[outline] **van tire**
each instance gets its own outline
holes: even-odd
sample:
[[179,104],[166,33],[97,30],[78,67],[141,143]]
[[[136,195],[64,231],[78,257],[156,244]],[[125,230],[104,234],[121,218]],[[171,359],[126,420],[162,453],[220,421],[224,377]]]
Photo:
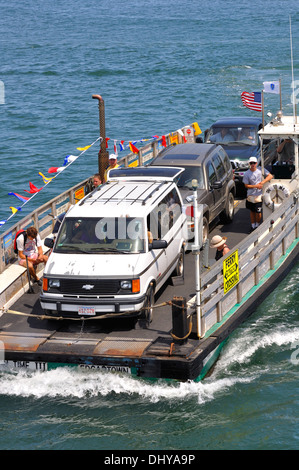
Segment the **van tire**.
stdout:
[[178,276],[182,278],[184,278],[185,262],[185,251],[183,247],[182,246],[179,256],[174,272],[174,276]]
[[146,326],[147,326],[152,322],[153,318],[153,314],[154,296],[154,289],[152,285],[150,284],[146,292],[146,296],[145,301],[143,306],[143,310],[142,317],[144,318]]

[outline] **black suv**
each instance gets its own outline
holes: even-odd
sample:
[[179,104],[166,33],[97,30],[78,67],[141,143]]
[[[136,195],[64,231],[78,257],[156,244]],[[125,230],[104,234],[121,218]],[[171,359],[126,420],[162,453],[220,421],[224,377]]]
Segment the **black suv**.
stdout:
[[[236,183],[242,183],[244,172],[249,168],[248,159],[254,155],[260,163],[261,146],[258,132],[263,126],[261,117],[230,117],[217,120],[209,129],[205,131],[205,143],[217,143],[222,146],[228,155],[233,167]],[[266,141],[263,150],[265,165],[271,163],[276,156],[276,146],[274,141]]]
[[232,167],[229,159],[223,148],[219,145],[211,144],[186,143],[168,147],[160,152],[160,153],[151,163],[151,165],[183,167],[186,170],[178,176],[176,181],[177,185],[180,190],[186,209],[190,239],[194,231],[193,210],[192,202],[193,200],[192,179],[197,179],[198,183],[198,203],[203,205],[203,241],[208,237],[209,229],[209,225],[219,214],[225,224],[233,221],[234,213],[235,183],[234,184]]

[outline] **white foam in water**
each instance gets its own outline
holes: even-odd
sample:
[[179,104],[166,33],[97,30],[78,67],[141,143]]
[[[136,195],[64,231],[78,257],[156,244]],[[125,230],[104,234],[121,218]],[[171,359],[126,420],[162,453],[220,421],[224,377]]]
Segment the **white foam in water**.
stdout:
[[232,387],[239,383],[248,383],[255,380],[256,369],[245,376],[228,375],[223,378],[223,373],[227,372],[234,364],[247,364],[255,353],[260,349],[275,345],[281,346],[290,345],[299,340],[299,327],[291,330],[281,329],[258,336],[256,328],[252,325],[239,337],[233,338],[224,349],[216,366],[214,373],[206,380],[198,383],[192,382],[181,383],[160,381],[152,382],[124,375],[106,372],[86,370],[64,367],[44,372],[21,370],[13,372],[1,372],[0,377],[0,395],[42,398],[66,397],[83,398],[107,396],[113,394],[126,396],[135,395],[154,403],[164,400],[181,400],[187,398],[196,398],[199,404],[209,402],[224,394],[228,393]]
[[222,354],[221,359],[217,365],[217,369],[226,369],[232,365],[237,364],[244,364],[249,363],[252,358],[257,351],[274,345],[281,346],[290,345],[290,355],[291,351],[292,345],[299,341],[299,328],[294,328],[289,330],[281,326],[279,330],[270,331],[261,335],[259,333],[257,329],[252,329],[248,328],[241,336],[232,340],[229,344],[228,348]]
[[215,399],[220,393],[224,393],[238,382],[248,382],[250,379],[238,378],[230,378],[207,382],[193,383],[195,382],[177,383],[171,383],[160,381],[154,383],[118,374],[95,371],[84,371],[71,368],[60,368],[46,372],[37,372],[19,371],[15,373],[2,373],[0,377],[0,395],[42,398],[43,397],[64,397],[87,398],[94,396],[106,396],[110,394],[137,395],[154,403],[163,400],[181,400],[185,398],[197,398],[198,403],[204,403]]

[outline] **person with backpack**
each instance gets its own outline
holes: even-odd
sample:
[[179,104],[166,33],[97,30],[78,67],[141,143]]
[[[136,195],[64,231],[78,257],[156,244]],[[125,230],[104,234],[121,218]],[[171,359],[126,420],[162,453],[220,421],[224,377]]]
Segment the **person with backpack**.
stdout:
[[38,285],[42,285],[41,281],[36,274],[35,269],[36,266],[41,263],[46,263],[49,257],[43,254],[42,244],[40,236],[38,233],[36,228],[32,226],[18,234],[16,238],[16,245],[18,253],[18,257],[19,265],[27,267],[26,257],[27,257],[28,263],[29,272],[34,280]]

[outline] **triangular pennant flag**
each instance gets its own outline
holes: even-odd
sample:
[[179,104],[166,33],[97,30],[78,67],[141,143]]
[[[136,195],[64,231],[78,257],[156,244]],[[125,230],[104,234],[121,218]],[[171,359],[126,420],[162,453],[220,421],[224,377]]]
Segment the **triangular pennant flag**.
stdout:
[[24,191],[32,194],[35,193],[39,192],[42,188],[38,188],[30,182],[29,181],[30,190],[24,190]]
[[46,185],[48,183],[55,177],[49,178],[45,177],[41,172],[37,173],[40,175]]
[[108,147],[108,142],[110,139],[111,138],[106,138],[106,150]]
[[120,151],[123,151],[125,149],[124,145],[123,145],[125,141],[124,140],[120,141],[119,147],[120,145]]
[[129,142],[129,146],[131,151],[132,152],[136,154],[138,154],[139,150],[134,146],[135,145],[131,143],[133,142]]
[[80,148],[77,148],[77,150],[82,151],[84,151],[91,147],[91,145],[88,145],[88,146]]
[[194,134],[196,136],[202,133],[202,132],[197,122],[193,122],[195,123],[192,123],[192,125],[194,129],[195,133],[194,131]]
[[63,166],[65,166],[74,161],[79,157],[77,156],[71,155],[67,155],[64,160]]
[[24,202],[30,199],[30,198],[23,196],[22,196],[17,193],[9,192],[8,195],[12,195],[16,197],[23,202]]
[[62,167],[52,167],[48,169],[48,173],[54,173],[63,171],[66,167],[64,166]]
[[13,214],[14,214],[20,210],[22,209],[20,207],[16,208],[14,207],[10,207],[11,211],[12,209]]

